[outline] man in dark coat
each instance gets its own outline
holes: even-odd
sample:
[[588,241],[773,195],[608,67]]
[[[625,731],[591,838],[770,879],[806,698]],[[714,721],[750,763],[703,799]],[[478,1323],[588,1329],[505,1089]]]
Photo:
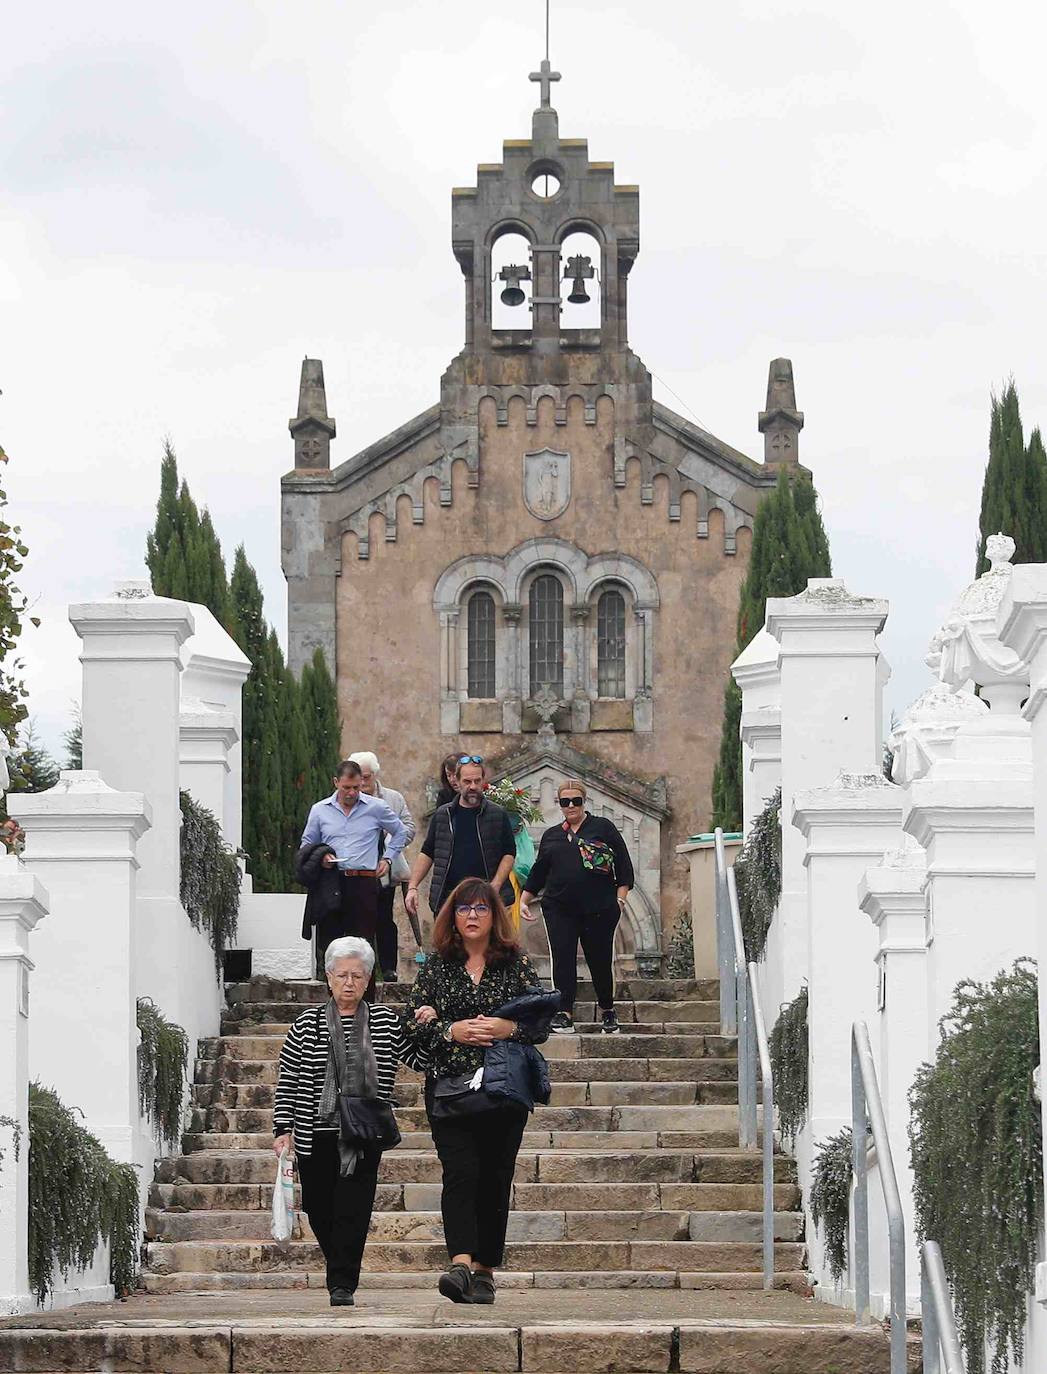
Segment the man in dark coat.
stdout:
[[509,907],[515,898],[508,878],[517,852],[509,813],[484,796],[485,776],[482,755],[463,755],[456,765],[458,795],[433,813],[426,838],[413,865],[406,898],[407,912],[417,914],[419,884],[432,869],[428,903],[434,913],[458,883],[467,878],[481,878],[491,883]]

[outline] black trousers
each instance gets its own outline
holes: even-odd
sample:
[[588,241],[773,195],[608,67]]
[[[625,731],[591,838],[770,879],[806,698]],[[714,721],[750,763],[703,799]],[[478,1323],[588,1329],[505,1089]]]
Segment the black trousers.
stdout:
[[336,1131],[314,1133],[311,1155],[297,1157],[303,1207],[326,1262],[327,1289],[344,1288],[355,1291],[358,1285],[361,1264],[374,1202],[380,1153],[362,1156],[357,1162],[354,1174],[340,1177]]
[[615,932],[622,913],[616,902],[614,906],[594,913],[582,914],[565,909],[543,906],[552,956],[553,985],[561,994],[561,1010],[572,1014],[577,992],[577,950],[579,941],[592,979],[598,1004],[601,1010],[610,1010],[614,1004],[613,951]]
[[430,1123],[443,1174],[441,1209],[448,1255],[469,1254],[475,1263],[494,1269],[502,1264],[514,1170],[528,1114],[524,1107],[512,1104],[474,1115]]
[[[379,886],[376,877],[341,875],[340,876],[341,894],[340,909],[329,913],[321,919],[316,928],[316,954],[319,979],[324,982],[323,962],[327,947],[333,940],[346,936],[354,936],[367,940],[375,950],[378,919],[378,904]],[[374,1000],[375,979],[373,971],[364,997],[369,1002]]]
[[398,933],[394,915],[395,900],[397,889],[402,887],[406,898],[406,884],[391,883],[386,887],[379,887],[378,896],[377,937],[378,965],[384,973],[388,971],[395,972],[398,968]]

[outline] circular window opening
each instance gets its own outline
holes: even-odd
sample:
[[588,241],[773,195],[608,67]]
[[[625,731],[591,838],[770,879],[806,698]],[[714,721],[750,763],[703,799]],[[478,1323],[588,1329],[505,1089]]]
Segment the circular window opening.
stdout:
[[542,199],[550,199],[557,194],[561,186],[560,178],[553,171],[540,171],[532,177],[530,188],[535,195]]

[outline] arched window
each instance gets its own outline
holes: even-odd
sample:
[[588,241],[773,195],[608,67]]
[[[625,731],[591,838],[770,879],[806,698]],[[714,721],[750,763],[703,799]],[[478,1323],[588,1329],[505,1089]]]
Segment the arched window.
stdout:
[[625,599],[620,591],[611,589],[603,592],[599,597],[597,605],[597,670],[598,696],[602,698],[624,698],[626,694],[626,654]]
[[543,687],[549,687],[562,696],[564,683],[564,638],[563,587],[558,578],[551,574],[540,574],[531,584],[529,592],[529,655],[531,696],[536,696]]
[[599,242],[591,233],[578,230],[567,234],[560,244],[561,288],[561,327],[566,330],[577,329],[598,329],[601,323],[601,250]]
[[495,620],[495,604],[492,595],[485,591],[477,591],[470,597],[467,610],[467,695],[471,698],[494,698],[496,693]]

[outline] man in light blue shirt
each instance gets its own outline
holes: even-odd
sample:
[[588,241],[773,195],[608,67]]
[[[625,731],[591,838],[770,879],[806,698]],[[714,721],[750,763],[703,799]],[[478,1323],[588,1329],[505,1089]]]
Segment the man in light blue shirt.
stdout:
[[[362,779],[360,765],[348,759],[339,765],[332,796],[312,806],[301,839],[302,848],[326,844],[333,852],[322,857],[323,869],[337,868],[339,903],[329,903],[315,921],[317,962],[322,965],[323,956],[331,940],[349,935],[360,937],[375,946],[378,915],[379,882],[409,839],[406,826],[384,800],[361,793]],[[388,837],[384,852],[380,857],[380,842],[383,832]],[[373,998],[374,981],[373,973],[366,997]]]

